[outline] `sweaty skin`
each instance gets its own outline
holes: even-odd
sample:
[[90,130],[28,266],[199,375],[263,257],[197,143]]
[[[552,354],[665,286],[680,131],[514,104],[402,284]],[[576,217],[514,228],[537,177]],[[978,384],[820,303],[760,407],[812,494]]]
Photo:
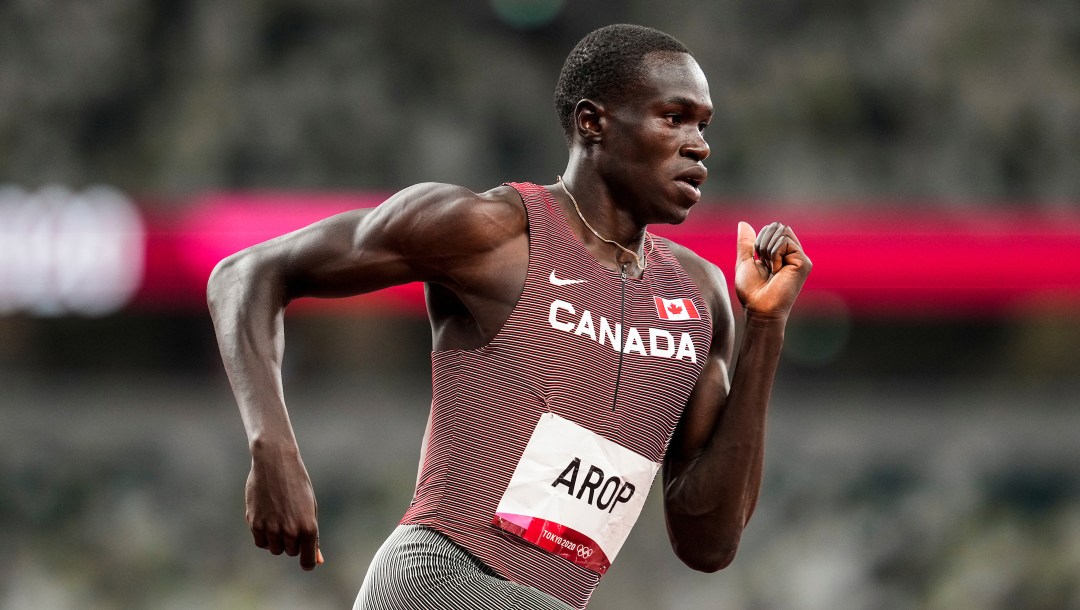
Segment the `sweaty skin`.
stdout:
[[[306,571],[320,563],[316,499],[288,417],[281,382],[284,308],[296,297],[345,297],[415,281],[426,282],[434,350],[477,348],[491,340],[509,317],[525,282],[528,260],[528,223],[522,200],[510,186],[480,193],[444,184],[420,184],[399,192],[375,209],[343,213],[235,254],[217,265],[208,284],[208,298],[220,349],[245,427],[252,459],[246,490],[246,515],[256,546],[298,557]],[[734,319],[722,271],[688,250],[672,244],[672,250],[704,296],[714,322],[712,347],[663,464],[665,515],[673,550],[689,567],[712,572],[729,564],[757,500],[761,480],[766,412],[789,312],[812,266],[791,228],[775,222],[756,232],[747,223],[739,223],[734,287],[747,317],[737,369],[728,377],[734,349]],[[689,54],[661,52],[646,56],[644,79],[634,98],[616,106],[583,99],[575,109],[574,137],[563,178],[590,224],[601,234],[643,255],[644,231],[649,223],[680,223],[699,199],[709,148],[703,133],[713,113],[707,81]],[[600,240],[581,223],[562,185],[548,185],[572,228],[600,264],[638,277],[642,271],[625,252]]]

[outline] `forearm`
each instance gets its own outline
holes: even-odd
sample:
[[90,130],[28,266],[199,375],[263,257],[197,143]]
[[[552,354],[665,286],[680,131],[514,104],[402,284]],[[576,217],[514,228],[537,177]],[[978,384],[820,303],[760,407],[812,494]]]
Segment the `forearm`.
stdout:
[[269,265],[261,265],[249,254],[240,253],[223,261],[215,268],[208,284],[208,301],[222,358],[244,425],[251,451],[269,446],[295,448],[295,440],[285,405],[281,375],[281,366],[284,346],[283,315],[286,299],[284,284]]
[[756,505],[762,477],[767,409],[783,343],[786,318],[760,318],[748,314],[735,371],[711,435],[700,451],[687,460],[671,462],[665,493],[665,503],[669,532],[677,553],[686,561],[701,569],[711,570],[723,568],[732,558],[742,532]]

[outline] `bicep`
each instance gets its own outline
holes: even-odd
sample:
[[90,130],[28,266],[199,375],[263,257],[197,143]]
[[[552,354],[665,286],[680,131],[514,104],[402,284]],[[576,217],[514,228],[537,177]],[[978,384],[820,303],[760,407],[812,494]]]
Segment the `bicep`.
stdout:
[[288,299],[306,296],[325,297],[351,296],[416,281],[438,281],[452,262],[448,257],[455,239],[466,233],[456,226],[468,221],[467,214],[460,213],[475,195],[464,189],[442,185],[418,185],[399,192],[376,208],[351,211],[336,215],[254,247],[247,254],[264,266],[277,269]]
[[283,282],[287,285],[289,298],[306,296],[327,297],[344,297],[369,292],[393,285],[406,283],[420,279],[413,276],[407,263],[407,252],[400,251],[393,243],[386,211],[388,202],[377,208],[351,211],[328,218],[290,234],[280,237],[278,243],[269,243],[270,247],[278,250],[277,257],[281,264]]
[[708,358],[696,382],[674,435],[667,459],[670,464],[681,464],[692,460],[702,452],[712,437],[725,405],[730,388],[729,371],[733,355],[734,335],[734,318],[723,275],[718,269],[712,268],[703,270],[694,278],[708,303],[713,325],[713,333]]

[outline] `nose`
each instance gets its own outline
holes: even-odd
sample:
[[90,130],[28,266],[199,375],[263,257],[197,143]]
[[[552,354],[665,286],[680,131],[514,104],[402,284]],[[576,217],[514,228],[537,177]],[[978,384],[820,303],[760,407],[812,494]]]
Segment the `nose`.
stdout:
[[703,134],[695,129],[691,138],[680,148],[680,154],[693,159],[699,162],[703,161],[710,155],[710,147],[704,138]]

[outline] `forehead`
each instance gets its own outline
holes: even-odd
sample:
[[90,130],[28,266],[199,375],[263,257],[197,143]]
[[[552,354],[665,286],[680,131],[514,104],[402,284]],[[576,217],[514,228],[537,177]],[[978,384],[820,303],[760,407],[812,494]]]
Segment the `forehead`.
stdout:
[[701,68],[691,55],[685,53],[665,52],[654,52],[645,56],[641,65],[641,93],[646,101],[678,98],[692,101],[698,105],[711,109],[712,105],[707,80]]

